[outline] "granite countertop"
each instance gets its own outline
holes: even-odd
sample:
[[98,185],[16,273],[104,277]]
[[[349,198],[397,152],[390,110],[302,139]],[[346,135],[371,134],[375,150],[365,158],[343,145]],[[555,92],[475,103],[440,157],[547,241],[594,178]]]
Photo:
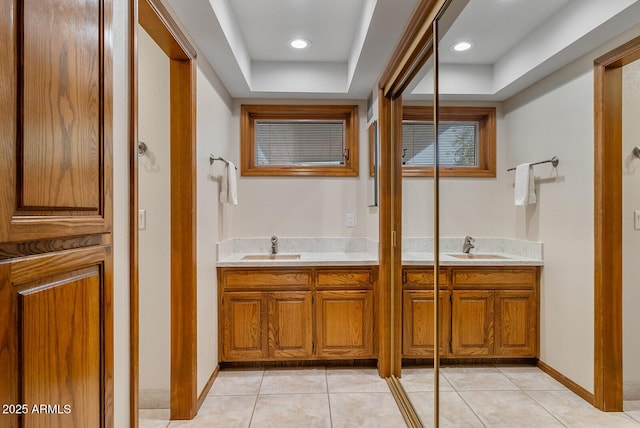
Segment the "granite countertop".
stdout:
[[[378,265],[378,258],[371,255],[365,252],[299,252],[294,254],[301,256],[297,259],[274,259],[268,258],[268,253],[237,253],[220,260],[216,263],[218,267],[237,267],[284,266],[292,267],[299,266],[322,266],[343,265],[347,266],[364,265]],[[252,256],[254,255],[267,257],[263,260],[242,260],[246,256]],[[278,253],[278,256],[288,256],[294,253]]]
[[[217,267],[239,267],[280,266],[285,267],[335,265],[353,266],[358,265],[378,265],[378,242],[367,238],[278,238],[278,257],[285,257],[273,259],[269,257],[271,250],[270,237],[266,238],[250,238],[232,239],[218,243]],[[246,256],[261,256],[265,259],[245,259]],[[297,259],[285,258],[291,255],[300,255]]]
[[[339,266],[378,265],[378,242],[367,238],[280,238],[278,245],[279,249],[277,258],[270,258],[270,238],[232,239],[218,243],[217,267],[255,267],[274,266],[285,267],[308,266]],[[442,238],[440,248],[440,265],[445,266],[543,266],[542,243],[501,238],[477,238],[470,258],[458,258],[454,256],[461,253],[461,245],[464,238]],[[433,240],[429,238],[403,238],[402,265],[433,265]],[[300,256],[294,259],[287,256]],[[260,259],[250,258],[257,255]]]
[[[506,253],[492,252],[474,253],[472,250],[470,258],[458,258],[450,254],[461,254],[456,252],[448,253],[441,253],[440,258],[440,266],[446,266],[521,266],[525,265],[530,266],[543,266],[544,260]],[[402,255],[402,265],[433,265],[433,253],[421,252],[404,252]]]

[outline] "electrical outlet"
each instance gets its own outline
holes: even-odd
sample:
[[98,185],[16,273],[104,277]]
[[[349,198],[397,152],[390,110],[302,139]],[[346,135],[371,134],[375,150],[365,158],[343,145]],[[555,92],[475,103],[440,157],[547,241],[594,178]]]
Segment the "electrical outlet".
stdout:
[[346,227],[350,228],[354,228],[355,226],[355,214],[354,214],[351,213],[346,215],[346,221],[345,223]]
[[634,211],[634,229],[636,230],[640,230],[640,211]]
[[146,210],[139,210],[138,215],[138,224],[139,230],[146,230]]

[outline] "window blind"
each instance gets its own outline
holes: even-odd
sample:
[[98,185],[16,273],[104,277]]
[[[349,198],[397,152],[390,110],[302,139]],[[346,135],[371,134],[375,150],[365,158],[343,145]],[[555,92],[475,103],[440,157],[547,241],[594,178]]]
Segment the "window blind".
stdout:
[[345,135],[345,121],[315,121],[311,120],[295,121],[257,120],[255,124],[255,135],[256,161],[258,165],[276,165],[280,166],[293,165],[338,165],[344,163]]
[[[478,138],[479,126],[478,122],[440,122],[438,127],[439,133],[439,159],[440,165],[449,166],[478,166]],[[420,166],[430,166],[434,164],[434,122],[420,121],[404,121],[402,132],[403,163],[407,165]]]

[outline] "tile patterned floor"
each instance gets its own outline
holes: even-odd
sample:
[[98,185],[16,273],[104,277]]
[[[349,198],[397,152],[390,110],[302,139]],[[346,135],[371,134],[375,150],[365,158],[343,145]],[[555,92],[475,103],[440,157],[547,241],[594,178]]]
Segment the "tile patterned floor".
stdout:
[[[231,370],[220,372],[197,417],[190,421],[169,421],[169,410],[140,410],[140,428],[202,427],[221,428],[358,428],[403,428],[405,424],[385,381],[379,378],[375,369],[361,368],[310,368],[302,369]],[[596,427],[611,428],[640,427],[640,401],[625,402],[625,413],[602,413],[535,367],[484,367],[480,368],[458,367],[441,369],[440,388],[440,427],[480,427],[578,427],[583,428]],[[425,426],[432,426],[433,376],[431,369],[409,368],[403,371],[402,382]]]

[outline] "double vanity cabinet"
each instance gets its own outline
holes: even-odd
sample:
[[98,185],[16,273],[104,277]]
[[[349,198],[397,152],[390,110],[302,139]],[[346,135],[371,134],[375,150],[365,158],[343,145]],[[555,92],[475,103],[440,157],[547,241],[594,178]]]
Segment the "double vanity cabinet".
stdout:
[[297,267],[218,267],[219,324],[220,350],[221,361],[267,361],[290,360],[374,359],[374,299],[377,271],[377,266],[351,266],[319,267],[301,266]]
[[[219,353],[221,362],[325,361],[330,360],[370,360],[378,358],[378,333],[383,319],[378,312],[389,291],[378,282],[377,254],[364,249],[377,248],[376,242],[364,244],[347,240],[290,238],[281,240],[284,253],[271,257],[263,240],[231,240],[218,259]],[[542,244],[504,239],[478,239],[476,243],[488,249],[471,255],[455,253],[441,255],[439,282],[440,355],[451,361],[533,359],[538,358],[539,326],[539,287],[542,262]],[[433,255],[423,239],[412,241],[405,242],[410,249],[403,253],[402,282],[397,294],[402,300],[401,314],[396,313],[395,319],[401,324],[402,358],[409,360],[432,359],[434,352],[434,284]],[[450,238],[441,241],[452,248],[458,248],[459,240]]]

